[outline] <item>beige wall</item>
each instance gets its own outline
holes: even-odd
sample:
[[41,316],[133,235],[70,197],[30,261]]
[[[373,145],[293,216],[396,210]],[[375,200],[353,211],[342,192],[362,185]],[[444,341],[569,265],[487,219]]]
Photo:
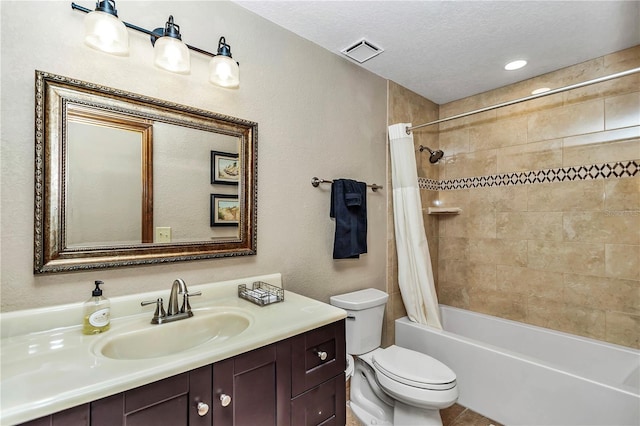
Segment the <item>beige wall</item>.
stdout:
[[[212,51],[223,34],[241,66],[241,86],[239,90],[220,89],[206,82],[208,58],[193,53],[191,75],[171,74],[152,66],[152,48],[146,35],[129,30],[132,53],[127,57],[110,56],[84,46],[82,36],[84,14],[72,10],[69,2],[1,2],[2,61],[1,66],[1,255],[0,262],[1,310],[8,311],[87,300],[94,279],[104,280],[107,297],[166,288],[178,276],[193,284],[281,271],[286,288],[326,302],[330,295],[371,286],[383,289],[385,284],[387,189],[368,194],[369,252],[358,260],[332,260],[334,223],[329,217],[329,186],[311,187],[310,178],[353,178],[369,182],[384,183],[386,175],[386,81],[362,68],[228,2],[143,2],[118,0],[120,18],[146,28],[160,27],[172,13],[187,43]],[[254,256],[42,276],[33,276],[34,73],[37,69],[259,122],[258,159],[258,255]]]
[[[579,179],[551,182],[439,191],[439,198],[445,205],[462,207],[462,215],[441,218],[439,226],[439,296],[442,303],[633,347],[639,347],[640,325],[640,176],[620,178]],[[631,76],[442,124],[440,128],[440,146],[447,154],[441,176],[443,180],[592,165],[640,159],[640,75]],[[534,89],[541,86],[555,88],[640,66],[639,46],[527,81],[441,106],[440,118],[528,95]]]

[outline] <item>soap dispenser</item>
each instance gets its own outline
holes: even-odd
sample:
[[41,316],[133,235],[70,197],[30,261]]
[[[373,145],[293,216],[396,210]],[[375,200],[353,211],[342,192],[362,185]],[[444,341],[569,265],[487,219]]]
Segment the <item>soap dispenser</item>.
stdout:
[[103,285],[103,281],[95,281],[95,288],[92,292],[92,297],[84,303],[83,308],[84,318],[82,332],[87,335],[97,334],[106,331],[110,328],[110,301],[102,295],[102,290],[99,285]]

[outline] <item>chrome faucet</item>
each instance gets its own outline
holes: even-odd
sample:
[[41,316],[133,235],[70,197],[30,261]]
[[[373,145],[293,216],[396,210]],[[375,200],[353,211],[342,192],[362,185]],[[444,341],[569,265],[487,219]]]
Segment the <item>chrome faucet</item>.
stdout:
[[[175,315],[185,311],[185,303],[189,304],[188,303],[188,293],[185,281],[179,278],[174,281],[172,285],[167,311],[167,315]],[[183,295],[183,301],[182,308],[178,308],[178,294]],[[189,306],[188,313],[192,314]]]
[[[203,293],[199,292],[189,293],[183,279],[176,279],[172,285],[167,311],[165,312],[163,304],[163,299],[159,298],[154,301],[145,301],[141,302],[141,306],[145,306],[151,304],[156,304],[156,309],[153,317],[151,321],[152,324],[160,324],[188,318],[194,315],[193,314],[189,301],[189,297],[194,296],[198,296]],[[178,295],[183,295],[182,306],[178,307]]]

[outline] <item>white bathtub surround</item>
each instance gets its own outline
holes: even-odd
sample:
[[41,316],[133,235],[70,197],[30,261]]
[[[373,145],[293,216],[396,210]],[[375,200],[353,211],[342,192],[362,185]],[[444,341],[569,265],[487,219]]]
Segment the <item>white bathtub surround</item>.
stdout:
[[640,351],[612,344],[442,305],[441,310],[444,331],[411,322],[407,317],[396,320],[396,344],[431,356],[446,364],[456,372],[460,394],[458,403],[503,424],[541,426],[640,425]]
[[261,307],[238,297],[237,291],[238,285],[261,281],[281,287],[281,274],[267,275],[199,285],[189,285],[189,292],[202,291],[202,296],[189,299],[195,316],[174,323],[151,326],[161,328],[196,320],[201,311],[216,310],[241,313],[251,319],[247,329],[221,343],[209,342],[175,353],[156,358],[151,362],[147,359],[111,359],[99,352],[105,340],[118,336],[119,331],[128,330],[134,321],[149,324],[156,306],[140,306],[140,301],[168,298],[170,285],[165,290],[111,298],[111,330],[98,335],[86,336],[81,333],[82,315],[82,303],[0,314],[2,337],[0,342],[2,375],[0,379],[1,397],[0,425],[14,424],[53,413],[184,372],[261,347],[342,319],[347,315],[343,310],[286,290],[284,302]]
[[394,223],[398,264],[398,281],[405,308],[410,319],[421,324],[425,324],[438,328],[442,328],[439,316],[438,304],[430,258],[431,259],[425,233],[420,193],[418,182],[413,135],[406,132],[406,127],[411,127],[411,123],[400,123],[389,126],[389,134],[391,158],[393,193]]

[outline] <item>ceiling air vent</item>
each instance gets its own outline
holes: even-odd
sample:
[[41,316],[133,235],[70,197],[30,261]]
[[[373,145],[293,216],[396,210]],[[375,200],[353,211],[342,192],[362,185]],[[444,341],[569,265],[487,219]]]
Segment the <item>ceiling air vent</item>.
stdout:
[[363,39],[349,47],[342,50],[341,52],[351,59],[352,59],[359,63],[362,63],[378,55],[385,50],[376,46],[369,42]]

